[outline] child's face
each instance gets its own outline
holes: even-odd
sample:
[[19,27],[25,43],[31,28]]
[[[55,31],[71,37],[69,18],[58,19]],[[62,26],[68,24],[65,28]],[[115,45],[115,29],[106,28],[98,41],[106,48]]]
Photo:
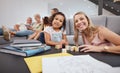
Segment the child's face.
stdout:
[[52,23],[53,28],[58,29],[61,27],[62,27],[64,21],[64,17],[61,15],[56,15],[53,20]]
[[84,16],[86,15],[80,14],[76,15],[75,16],[74,21],[76,29],[78,29],[80,31],[84,31],[88,26],[88,21],[86,17]]

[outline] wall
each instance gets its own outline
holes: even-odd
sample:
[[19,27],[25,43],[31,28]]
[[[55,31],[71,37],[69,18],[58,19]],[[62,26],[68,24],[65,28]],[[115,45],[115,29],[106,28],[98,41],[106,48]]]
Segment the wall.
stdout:
[[[42,0],[0,0],[0,26],[4,24],[8,26],[10,25],[13,25],[17,23],[21,23],[25,22],[26,18],[30,16],[33,17],[34,15],[34,14],[38,13],[42,16],[49,14],[48,13],[48,4]],[[13,26],[9,26],[11,27]]]
[[[88,0],[0,0],[0,26],[4,24],[5,25],[12,27],[14,27],[10,25],[13,25],[17,23],[21,23],[25,22],[26,18],[29,16],[33,17],[35,15],[33,14],[39,13],[40,13],[40,14],[42,17],[48,15],[50,15],[50,10],[53,8],[58,8],[61,12],[65,13],[66,17],[68,18],[72,18],[75,13],[79,11],[83,11],[84,12],[88,15],[90,16],[93,15],[98,15],[98,6],[94,4]],[[103,15],[115,15],[111,13],[103,9]]]
[[59,0],[60,1],[57,0],[53,0],[56,2],[49,2],[48,7],[49,10],[52,8],[56,7],[57,8],[61,11],[65,13],[66,17],[71,18],[72,18],[75,13],[79,11],[83,11],[84,12],[88,15],[98,15],[98,6],[94,4],[88,0],[63,0],[65,1]]

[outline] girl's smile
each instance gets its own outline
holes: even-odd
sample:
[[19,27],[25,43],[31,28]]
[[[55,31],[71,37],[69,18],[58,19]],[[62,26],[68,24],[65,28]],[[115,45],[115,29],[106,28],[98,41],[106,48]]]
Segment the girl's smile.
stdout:
[[57,29],[56,28],[58,29],[61,28],[63,24],[64,18],[62,15],[56,15],[52,23],[53,28]]

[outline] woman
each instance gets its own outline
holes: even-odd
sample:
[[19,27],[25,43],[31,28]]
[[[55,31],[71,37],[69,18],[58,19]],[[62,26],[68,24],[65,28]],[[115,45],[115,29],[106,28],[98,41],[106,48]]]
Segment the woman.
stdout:
[[36,14],[34,17],[36,21],[37,22],[33,23],[33,27],[32,25],[31,30],[33,30],[35,32],[29,36],[28,39],[31,40],[29,39],[33,39],[37,40],[40,32],[42,32],[43,28],[43,23],[41,22],[41,18],[39,14]]
[[79,51],[88,52],[107,52],[120,54],[120,36],[106,28],[102,26],[95,26],[91,23],[90,19],[86,16],[86,14],[82,12],[79,12],[75,14],[74,17],[74,29],[75,31],[74,40],[77,46],[78,46],[78,40],[79,33],[80,31],[83,39],[83,41],[85,45],[83,45],[79,46],[79,48],[83,48]]

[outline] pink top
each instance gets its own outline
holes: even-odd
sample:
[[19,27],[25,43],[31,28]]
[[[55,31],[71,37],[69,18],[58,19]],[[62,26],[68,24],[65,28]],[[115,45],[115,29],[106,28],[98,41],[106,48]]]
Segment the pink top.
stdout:
[[113,46],[115,45],[109,42],[110,41],[102,40],[100,39],[98,33],[97,33],[91,42],[88,41],[85,36],[83,36],[83,40],[86,45],[90,45],[99,46]]

